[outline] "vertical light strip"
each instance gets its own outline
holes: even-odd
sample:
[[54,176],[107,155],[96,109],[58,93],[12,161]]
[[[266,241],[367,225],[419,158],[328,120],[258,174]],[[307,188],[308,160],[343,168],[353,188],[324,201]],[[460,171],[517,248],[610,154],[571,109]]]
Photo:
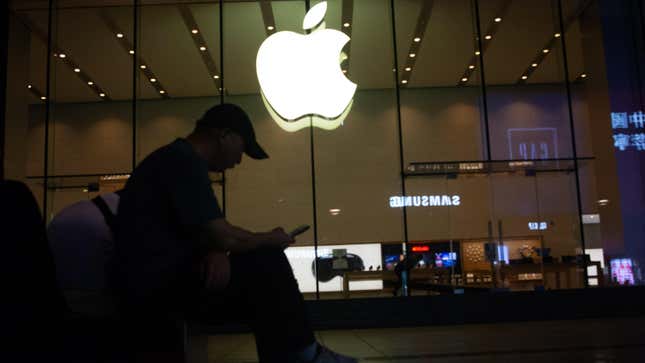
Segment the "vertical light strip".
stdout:
[[202,35],[202,33],[198,26],[193,14],[188,5],[177,5],[177,6],[191,38],[200,55],[202,60],[208,71],[209,77],[214,83],[218,93],[222,93],[223,89],[221,81],[221,73],[216,66],[211,53],[206,44],[206,42]]
[[[105,90],[97,84],[95,80],[81,67],[72,58],[69,52],[66,52],[55,43],[51,44],[51,54],[49,55],[56,58],[75,73],[81,80],[85,84],[102,100],[110,100],[109,96]],[[16,13],[16,16],[20,18],[21,20],[40,41],[47,45],[49,40],[48,35],[43,31],[25,15],[23,15]]]
[[477,39],[480,37],[476,35],[475,44],[475,50],[471,56],[470,59],[457,83],[458,86],[466,85],[471,79],[473,74],[477,68],[480,58],[488,48],[494,39],[509,10],[511,4],[511,0],[504,0],[496,11],[495,15],[485,31],[482,35],[483,39]]
[[412,39],[411,40],[406,55],[406,59],[400,79],[400,86],[404,87],[408,85],[412,75],[417,58],[419,54],[424,37],[424,33],[427,28],[434,4],[434,0],[423,1],[423,5],[418,17]]
[[140,46],[135,55],[134,45],[130,42],[123,31],[117,26],[115,21],[109,16],[105,10],[99,12],[99,15],[122,48],[131,56],[133,56],[136,64],[144,75],[150,84],[157,92],[159,96],[166,99],[171,98],[167,90],[163,85],[159,78],[153,71],[150,66],[141,55]]

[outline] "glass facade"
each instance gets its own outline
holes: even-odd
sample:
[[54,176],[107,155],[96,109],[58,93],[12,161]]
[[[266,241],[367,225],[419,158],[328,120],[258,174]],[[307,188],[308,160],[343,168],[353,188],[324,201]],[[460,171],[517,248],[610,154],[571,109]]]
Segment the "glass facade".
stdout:
[[[642,165],[642,100],[620,111],[612,105],[609,65],[604,53],[602,2],[577,0],[432,0],[328,0],[324,24],[312,32],[303,30],[304,15],[321,1],[141,1],[91,1],[80,6],[71,0],[16,6],[12,13],[7,89],[6,176],[27,181],[49,219],[70,203],[121,188],[132,168],[153,150],[190,132],[204,110],[224,101],[241,105],[253,120],[258,140],[271,156],[263,162],[246,158],[237,168],[212,177],[213,188],[230,222],[252,230],[312,225],[286,252],[306,299],[436,294],[465,289],[552,290],[643,283],[639,268],[645,261],[645,233],[624,210],[625,177],[643,194],[642,166],[638,175],[621,176],[622,150]],[[338,56],[338,71],[357,86],[346,115],[337,128],[313,127],[314,117],[304,116],[305,127],[292,133],[281,126],[258,80],[256,58],[260,47],[281,32],[313,35],[324,31],[349,37]],[[285,62],[318,64],[316,56],[285,48]],[[412,262],[404,284],[394,267],[404,259]],[[281,76],[285,83],[299,83],[287,72]],[[326,70],[311,67],[302,74],[309,76]],[[312,93],[326,85],[305,83]],[[632,144],[617,144],[624,134]],[[335,98],[334,90],[323,99]]]

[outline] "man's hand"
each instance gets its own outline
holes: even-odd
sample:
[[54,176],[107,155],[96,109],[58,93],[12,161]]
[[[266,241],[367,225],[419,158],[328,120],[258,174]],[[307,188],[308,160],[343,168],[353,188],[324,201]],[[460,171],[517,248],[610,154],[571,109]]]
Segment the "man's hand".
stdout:
[[295,239],[290,236],[286,233],[282,227],[277,227],[269,232],[268,244],[274,246],[278,246],[284,249],[290,245],[295,242]]

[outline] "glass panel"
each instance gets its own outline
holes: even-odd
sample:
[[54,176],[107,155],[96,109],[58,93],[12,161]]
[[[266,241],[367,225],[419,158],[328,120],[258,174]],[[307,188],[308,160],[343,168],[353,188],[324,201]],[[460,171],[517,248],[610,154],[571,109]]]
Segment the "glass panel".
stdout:
[[[46,94],[46,75],[37,71],[50,60],[49,79],[49,115],[44,103],[34,104],[30,111],[30,133],[37,144],[47,146],[47,167],[41,167],[43,160],[36,154],[29,167],[36,166],[30,172],[40,177],[45,170],[47,177],[55,176],[63,179],[47,179],[47,208],[45,214],[49,220],[63,207],[85,197],[82,193],[69,193],[67,188],[75,185],[76,181],[64,179],[72,176],[114,174],[127,172],[130,167],[132,144],[132,115],[128,100],[132,93],[132,62],[127,52],[119,52],[118,39],[112,29],[112,19],[118,19],[132,14],[132,7],[119,6],[107,9],[96,7],[82,8],[66,7],[56,8],[52,14],[51,54],[47,55],[47,41],[48,17],[45,11],[24,12],[24,20],[32,35],[32,44],[34,51],[31,55],[34,81],[32,92],[41,87],[44,98]],[[134,30],[131,25],[126,24],[120,27],[123,36],[132,37]],[[38,135],[48,126],[48,140]]]
[[[43,204],[44,181],[42,177],[44,173],[45,135],[45,117],[44,106],[46,101],[47,47],[48,30],[47,25],[48,12],[46,7],[32,7],[28,10],[19,8],[9,12],[9,50],[7,59],[6,110],[4,117],[4,144],[3,157],[5,178],[23,181],[28,185],[42,210]],[[34,30],[34,23],[45,24],[37,34]]]
[[[348,114],[340,126],[331,130],[315,127],[297,132],[307,137],[313,132],[315,167],[315,181],[318,236],[319,287],[322,298],[381,296],[392,296],[392,281],[396,278],[391,270],[385,277],[381,272],[386,264],[385,258],[397,258],[398,254],[391,256],[384,251],[405,241],[402,219],[402,209],[391,206],[390,199],[401,195],[399,139],[395,77],[393,72],[394,58],[391,5],[387,0],[366,0],[344,1],[327,1],[328,8],[325,20],[327,31],[341,31],[350,38],[342,51],[348,57],[339,64],[349,81],[357,85]],[[340,100],[346,104],[350,102],[351,98]],[[337,293],[343,289],[343,296]]]
[[244,155],[242,163],[226,174],[227,219],[232,223],[254,231],[265,231],[280,226],[288,231],[304,223],[313,226],[310,230],[298,236],[296,243],[286,251],[301,289],[307,298],[315,298],[316,284],[312,271],[314,231],[312,186],[311,147],[309,134],[305,131],[290,133],[283,130],[272,118],[264,104],[256,73],[256,55],[261,44],[272,34],[278,31],[288,31],[302,33],[301,24],[305,11],[303,1],[268,1],[224,2],[224,48],[225,102],[238,104],[248,113],[253,123],[258,141],[270,156],[267,160],[254,160]]
[[185,137],[192,131],[196,121],[207,109],[220,102],[221,72],[220,16],[218,2],[186,1],[167,5],[144,5],[140,7],[138,21],[138,41],[136,94],[137,98],[136,106],[137,122],[136,154],[137,160],[141,160],[154,150],[178,137]]

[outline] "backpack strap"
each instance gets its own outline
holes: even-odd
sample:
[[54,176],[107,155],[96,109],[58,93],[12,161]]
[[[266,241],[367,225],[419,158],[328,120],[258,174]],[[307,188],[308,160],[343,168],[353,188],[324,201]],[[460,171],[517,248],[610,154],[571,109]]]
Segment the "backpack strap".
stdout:
[[101,212],[105,220],[113,235],[114,235],[116,227],[116,215],[112,212],[107,204],[103,198],[99,195],[91,199],[91,200],[97,207]]

